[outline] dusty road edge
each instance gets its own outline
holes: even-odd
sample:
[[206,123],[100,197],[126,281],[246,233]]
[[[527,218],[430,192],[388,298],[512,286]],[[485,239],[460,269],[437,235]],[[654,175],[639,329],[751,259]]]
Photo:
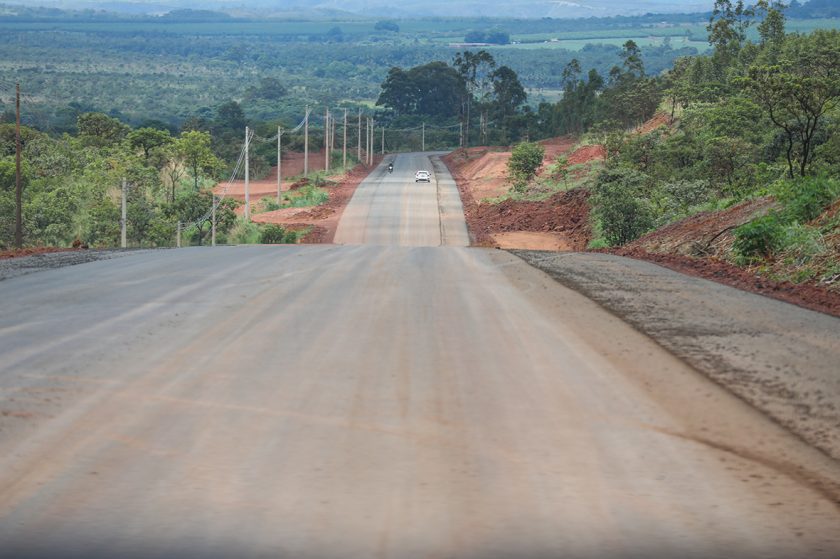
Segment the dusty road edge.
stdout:
[[[550,253],[535,251],[510,250],[510,252],[565,286],[581,293],[638,330],[712,380],[789,430],[840,464],[840,378],[832,370],[840,360],[840,319],[742,291],[714,282],[679,273],[650,262],[597,253]],[[823,338],[806,347],[801,346],[809,334],[797,338],[791,334],[797,329],[794,321],[824,333]],[[689,297],[690,292],[701,293],[707,300]],[[721,306],[732,310],[724,317],[719,311]],[[755,317],[748,315],[751,306],[755,308]]]

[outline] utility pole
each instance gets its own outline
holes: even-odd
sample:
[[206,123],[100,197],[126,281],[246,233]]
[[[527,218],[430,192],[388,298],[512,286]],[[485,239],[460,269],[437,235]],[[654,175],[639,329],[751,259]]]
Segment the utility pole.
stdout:
[[385,152],[385,130],[384,126],[382,126],[381,131],[381,152],[384,156]]
[[459,147],[464,147],[464,126],[462,121],[460,124],[459,122]]
[[177,222],[176,237],[176,246],[177,248],[181,248],[181,234],[182,224],[180,220]]
[[425,149],[425,122],[422,123],[421,144],[421,151],[423,152],[427,151]]
[[369,160],[369,145],[370,139],[369,141],[370,131],[370,117],[366,117],[365,122],[366,126],[365,145],[365,160],[364,162],[367,167]]
[[358,110],[358,136],[357,157],[358,163],[362,163],[361,154],[361,128],[362,120],[361,107]]
[[22,148],[21,144],[20,121],[20,84],[16,83],[16,122],[15,135],[16,157],[16,212],[15,217],[16,221],[15,230],[15,244],[18,249],[22,248],[23,240],[22,215],[22,188],[21,165],[21,154]]
[[375,132],[375,119],[371,116],[371,126],[370,143],[369,158],[370,164],[372,167],[374,160],[374,154],[375,144],[374,140]]
[[325,171],[328,173],[330,169],[330,114],[328,107],[325,112],[324,136],[325,156]]
[[306,111],[304,129],[304,137],[305,135],[304,144],[304,177],[308,177],[308,165],[309,127],[309,108],[307,104]]
[[212,199],[213,201],[211,209],[211,246],[216,247],[216,208],[217,206],[215,193]]
[[346,170],[347,164],[347,118],[348,112],[346,108],[344,109],[343,132],[343,142],[342,146],[343,156],[343,169]]
[[281,196],[282,182],[282,159],[281,152],[282,130],[280,126],[278,126],[277,139],[277,203],[280,204]]
[[245,197],[244,216],[246,221],[250,221],[250,203],[249,180],[249,156],[250,132],[249,127],[246,126],[245,139]]
[[123,177],[121,187],[121,248],[127,248],[127,187],[126,179]]

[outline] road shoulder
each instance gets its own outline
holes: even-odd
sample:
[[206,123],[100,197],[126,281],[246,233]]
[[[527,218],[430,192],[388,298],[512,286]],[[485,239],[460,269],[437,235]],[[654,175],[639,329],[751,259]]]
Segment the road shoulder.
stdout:
[[840,319],[694,277],[684,275],[651,263],[600,253],[554,253],[535,251],[512,251],[518,256],[564,285],[580,292],[632,325],[689,364],[835,459],[840,460],[840,376],[836,367],[840,360]]

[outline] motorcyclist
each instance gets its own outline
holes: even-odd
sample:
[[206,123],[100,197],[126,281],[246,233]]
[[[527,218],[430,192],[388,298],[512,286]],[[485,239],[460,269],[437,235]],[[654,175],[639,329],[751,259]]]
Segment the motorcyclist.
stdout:
[[393,168],[394,168],[393,162],[390,162],[388,166],[388,171],[389,173],[393,172]]

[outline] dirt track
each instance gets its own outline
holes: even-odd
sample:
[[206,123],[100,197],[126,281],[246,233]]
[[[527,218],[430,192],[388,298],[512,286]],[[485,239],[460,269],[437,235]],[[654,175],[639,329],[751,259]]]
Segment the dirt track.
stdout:
[[[427,224],[445,218],[456,224],[448,200],[455,186],[438,165],[438,204],[428,203],[429,186],[370,179],[356,191],[368,212],[353,210],[346,241],[367,221],[379,246],[248,246],[152,251],[0,281],[0,555],[19,558],[279,557],[337,559],[458,557],[467,559],[744,558],[838,557],[840,549],[840,466],[591,301],[503,251],[447,246],[403,246],[437,240]],[[392,211],[408,206],[423,215]]]

